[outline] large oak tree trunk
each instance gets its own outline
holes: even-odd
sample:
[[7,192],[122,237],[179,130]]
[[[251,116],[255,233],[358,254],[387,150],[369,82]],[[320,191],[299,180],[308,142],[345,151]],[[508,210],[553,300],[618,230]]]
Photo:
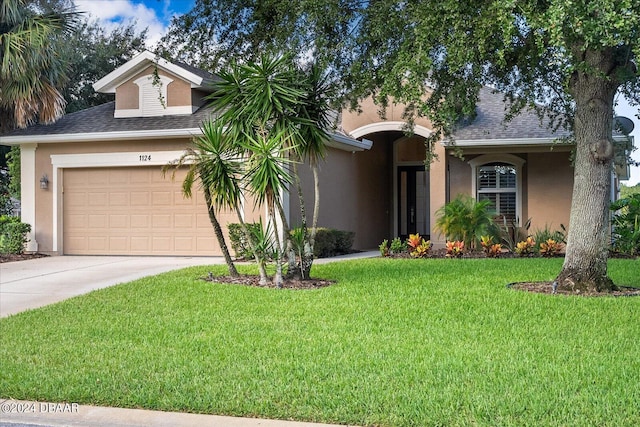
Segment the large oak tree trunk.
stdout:
[[[615,286],[607,274],[608,247],[610,242],[609,213],[613,151],[612,129],[613,111],[613,102],[617,84],[600,76],[596,76],[593,72],[577,72],[572,76],[569,86],[576,103],[574,130],[576,141],[573,194],[572,199],[568,239],[563,267],[556,280],[558,288],[576,292],[613,290]],[[584,59],[597,69],[611,70],[613,65],[606,52],[587,52]]]

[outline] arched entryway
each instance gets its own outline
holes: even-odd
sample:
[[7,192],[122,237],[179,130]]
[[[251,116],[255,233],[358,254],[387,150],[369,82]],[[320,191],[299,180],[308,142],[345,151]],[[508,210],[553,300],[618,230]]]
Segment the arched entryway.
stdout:
[[407,238],[409,234],[418,233],[426,238],[430,238],[431,232],[430,173],[423,164],[426,156],[425,139],[431,134],[431,130],[423,126],[416,125],[413,130],[413,135],[407,135],[405,131],[406,123],[399,121],[386,121],[366,124],[351,131],[350,135],[357,138],[364,138],[373,141],[373,150],[386,152],[384,171],[379,172],[388,175],[389,187],[377,189],[376,196],[387,200],[388,225],[383,238],[394,237]]

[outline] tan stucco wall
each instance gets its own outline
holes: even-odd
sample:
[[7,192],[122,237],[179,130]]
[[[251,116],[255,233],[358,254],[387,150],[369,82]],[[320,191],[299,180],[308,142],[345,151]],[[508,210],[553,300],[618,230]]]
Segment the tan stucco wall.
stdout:
[[[326,160],[320,164],[320,180],[321,184],[319,226],[355,232],[354,249],[375,249],[384,238],[388,238],[389,232],[391,202],[390,198],[391,188],[391,171],[387,163],[391,155],[390,146],[382,141],[376,141],[371,150],[355,153],[333,149],[328,150]],[[304,184],[305,202],[309,225],[311,221],[313,205],[313,182],[310,170],[307,166],[300,165],[300,176]],[[300,224],[300,213],[295,190],[291,198],[291,223],[294,227]]]
[[116,110],[133,109],[139,109],[139,88],[131,79],[116,88],[116,96],[115,94],[116,107],[115,105]]
[[454,199],[460,194],[472,196],[472,183],[471,168],[467,161],[472,159],[470,158],[466,158],[462,160],[449,154],[447,156],[449,175],[449,193],[447,196],[447,201]]
[[[403,122],[407,121],[403,117],[405,106],[402,104],[396,104],[390,103],[385,112],[384,118],[380,118],[380,107],[374,103],[372,98],[370,97],[361,102],[360,107],[361,112],[355,111],[350,111],[347,109],[343,109],[342,114],[342,127],[345,132],[349,133],[356,129],[369,124],[387,121]],[[417,118],[414,124],[422,126],[428,129],[434,129],[429,120],[425,118]]]
[[559,152],[555,150],[553,152],[539,153],[529,153],[527,165],[529,179],[526,186],[528,194],[528,207],[527,218],[531,218],[531,230],[542,229],[547,226],[552,230],[558,230],[562,223],[568,230],[573,182],[573,168],[571,164],[569,152]]
[[[192,96],[190,84],[174,74],[159,69],[157,74],[174,79],[171,83],[167,85],[166,107],[182,106],[199,105],[201,101],[194,95]],[[149,66],[143,71],[137,74],[127,81],[116,88],[116,109],[135,109],[139,108],[139,86],[132,82],[139,78],[154,73],[154,66]],[[192,104],[195,99],[197,102]]]

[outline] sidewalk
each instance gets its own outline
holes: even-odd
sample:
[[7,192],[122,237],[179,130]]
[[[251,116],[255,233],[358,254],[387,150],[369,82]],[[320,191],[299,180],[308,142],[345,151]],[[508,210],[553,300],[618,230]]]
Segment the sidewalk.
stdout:
[[219,427],[338,427],[338,425],[322,424],[313,423],[224,416],[167,412],[136,409],[111,408],[82,405],[72,403],[62,404],[39,402],[4,400],[0,398],[0,427],[9,426],[16,424],[56,427],[145,427],[149,426],[160,427],[200,427],[204,426]]

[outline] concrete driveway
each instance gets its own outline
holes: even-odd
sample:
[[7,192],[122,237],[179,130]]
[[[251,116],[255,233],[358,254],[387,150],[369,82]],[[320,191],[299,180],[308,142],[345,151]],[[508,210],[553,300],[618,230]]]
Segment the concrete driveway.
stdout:
[[123,256],[54,256],[16,262],[0,263],[0,318],[23,311],[43,306],[98,289],[189,266],[220,264],[224,263],[223,257],[145,257]]

